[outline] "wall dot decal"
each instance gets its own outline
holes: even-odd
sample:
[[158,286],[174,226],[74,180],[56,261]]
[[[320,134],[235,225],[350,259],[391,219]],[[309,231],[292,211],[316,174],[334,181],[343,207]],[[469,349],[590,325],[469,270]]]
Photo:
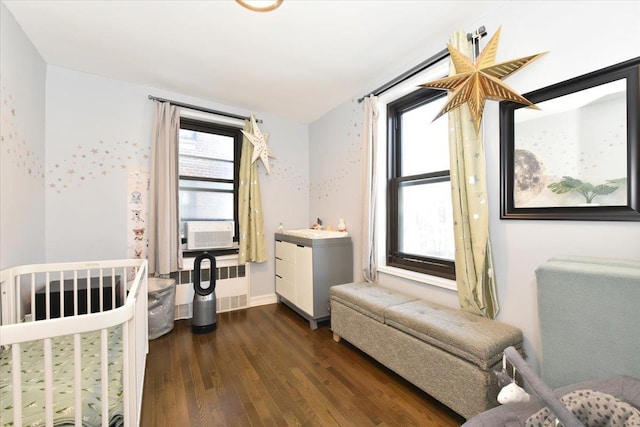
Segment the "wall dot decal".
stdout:
[[[49,188],[60,194],[68,185],[72,184],[80,188],[89,181],[85,178],[89,175],[93,181],[98,176],[105,177],[113,173],[120,173],[126,170],[129,164],[145,164],[150,157],[151,147],[141,148],[137,143],[131,144],[127,141],[116,141],[112,149],[103,150],[100,146],[105,144],[104,140],[99,140],[96,144],[90,144],[78,145],[76,153],[65,159],[57,159],[53,166],[48,168],[48,174],[47,179]],[[127,161],[123,162],[124,157]]]
[[352,102],[351,116],[345,130],[344,139],[341,144],[345,147],[338,159],[334,164],[335,168],[328,168],[323,172],[327,178],[310,186],[310,194],[312,198],[320,200],[330,197],[331,194],[343,188],[343,182],[351,175],[360,173],[361,151],[361,144],[360,137],[363,124],[363,113],[361,105],[353,98]]
[[20,111],[13,105],[14,100],[12,94],[6,94],[6,87],[3,83],[2,88],[3,96],[2,103],[6,108],[1,109],[2,123],[0,135],[0,144],[2,152],[7,154],[6,162],[20,171],[23,176],[34,178],[40,180],[44,180],[45,171],[44,160],[32,150],[32,143],[23,138],[20,142],[18,139],[22,133],[20,127],[25,125],[21,123]]

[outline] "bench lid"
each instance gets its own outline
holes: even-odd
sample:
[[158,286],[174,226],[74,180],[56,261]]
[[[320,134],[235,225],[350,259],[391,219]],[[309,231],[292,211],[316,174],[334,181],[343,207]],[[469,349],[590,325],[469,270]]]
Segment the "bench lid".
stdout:
[[385,310],[386,323],[391,326],[417,338],[458,356],[482,368],[489,369],[502,359],[502,351],[509,346],[520,347],[523,339],[521,330],[506,324],[470,313],[422,300],[389,307]]
[[380,286],[371,284],[364,282],[357,282],[330,287],[330,298],[345,305],[350,308],[368,316],[382,323],[385,323],[385,309],[389,307],[408,302],[417,300],[418,299],[402,294],[398,293]]

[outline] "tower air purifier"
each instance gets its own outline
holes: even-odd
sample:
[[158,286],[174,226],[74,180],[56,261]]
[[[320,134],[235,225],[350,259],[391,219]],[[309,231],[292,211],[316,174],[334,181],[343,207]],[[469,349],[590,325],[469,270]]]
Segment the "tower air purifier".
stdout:
[[[216,258],[206,252],[196,257],[194,264],[194,290],[192,328],[192,332],[200,334],[207,333],[216,329],[217,325],[217,314],[215,288],[216,284]],[[203,260],[210,260],[210,281],[202,281],[201,266]]]

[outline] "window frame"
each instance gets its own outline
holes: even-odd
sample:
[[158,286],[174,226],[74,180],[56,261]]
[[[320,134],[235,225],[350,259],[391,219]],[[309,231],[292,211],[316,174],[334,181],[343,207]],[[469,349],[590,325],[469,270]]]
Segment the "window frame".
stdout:
[[450,181],[450,170],[438,171],[406,176],[402,176],[402,133],[401,118],[403,114],[446,96],[446,92],[433,89],[421,88],[403,97],[397,99],[387,104],[387,195],[386,262],[389,266],[434,276],[455,280],[455,261],[406,253],[399,251],[399,226],[400,220],[399,207],[399,190],[401,186],[412,182],[416,184],[435,183]]
[[[238,218],[239,208],[238,204],[239,196],[240,168],[243,136],[241,127],[187,117],[180,117],[180,129],[226,136],[234,138],[234,165],[233,180],[217,178],[198,177],[180,174],[178,168],[178,180],[190,181],[209,182],[232,184],[234,190],[219,190],[214,192],[228,193],[233,192],[233,199],[234,243],[239,242],[239,223]],[[216,255],[233,254],[238,252],[238,248],[232,248],[230,249],[190,250],[183,249],[183,255],[197,255],[205,252],[212,253]],[[180,216],[179,221],[201,220],[203,219],[184,219]],[[178,197],[182,187],[178,183]],[[182,239],[182,243],[186,243],[187,235]]]

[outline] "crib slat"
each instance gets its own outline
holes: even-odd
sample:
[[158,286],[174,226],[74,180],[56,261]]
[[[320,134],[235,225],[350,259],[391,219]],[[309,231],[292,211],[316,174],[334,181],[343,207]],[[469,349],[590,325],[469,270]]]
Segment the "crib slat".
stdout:
[[[116,283],[114,282],[111,287],[111,307],[114,308],[118,307],[118,305],[116,302]],[[124,285],[125,288],[127,285],[127,276],[123,276],[122,280],[124,281],[120,285],[121,288]]]
[[15,322],[19,322],[21,318],[20,314],[21,308],[20,298],[21,292],[21,276],[17,276],[16,279],[16,286],[18,291],[15,294]]
[[20,299],[21,291],[21,276],[15,276],[15,293],[9,295],[13,295],[14,299],[12,308],[13,310],[11,314],[14,317],[10,320],[13,322],[18,323],[20,318],[20,305],[21,297]]
[[113,296],[117,283],[116,280],[116,272],[115,268],[111,268],[111,292],[112,296],[111,303],[111,309],[113,309],[117,308],[116,302]]
[[81,334],[74,334],[74,389],[75,425],[77,426],[82,425],[82,384],[81,347]]
[[[121,289],[121,299],[123,305],[125,303],[128,289],[128,282],[127,269],[125,266],[123,269],[123,277],[125,278],[123,282],[120,287]],[[135,276],[136,275],[132,276],[135,277]]]
[[[116,303],[116,287],[115,276],[113,276],[114,278],[113,282],[112,280],[111,293],[111,306],[113,310],[119,306]],[[115,270],[114,273],[115,275]]]
[[43,340],[44,348],[44,365],[45,387],[45,421],[47,427],[53,427],[53,379],[52,348],[52,338],[46,338]]
[[65,297],[64,275],[65,274],[61,271],[59,275],[59,283],[60,285],[59,292],[60,297],[59,298],[59,310],[60,316],[61,318],[65,317],[65,303],[64,305]]
[[[53,276],[48,272],[47,271],[45,279],[46,297],[45,296],[46,302],[46,319],[51,319],[52,304],[51,297],[52,293],[51,288],[51,280],[52,282],[54,276]],[[59,274],[60,276],[64,273],[60,272]]]
[[123,372],[122,378],[124,390],[129,391],[123,395],[124,411],[124,416],[125,424],[131,420],[131,392],[134,390],[133,383],[130,378],[131,364],[132,363],[129,350],[129,330],[130,322],[128,321],[123,324],[122,330],[123,358],[122,368]]
[[46,319],[50,319],[50,274],[48,271],[45,275],[45,317]]
[[109,383],[108,374],[108,338],[107,329],[101,329],[101,388],[102,410],[102,427],[109,427],[109,402],[108,387]]
[[22,426],[22,393],[21,370],[21,344],[12,344],[12,373],[13,395],[13,425],[18,427]]
[[[76,280],[74,280],[73,283],[73,315],[76,316],[78,315],[78,284]],[[60,280],[62,280],[62,271],[60,274]]]
[[[31,273],[31,289],[30,293],[31,297],[31,321],[35,321],[36,320],[35,316],[36,312],[35,303],[35,291],[36,293],[35,286],[35,273]],[[17,288],[20,289],[20,287]]]
[[[101,314],[104,311],[103,306],[103,301],[102,301],[104,298],[102,294],[102,290],[104,286],[104,274],[102,273],[102,269],[101,269],[99,270],[98,271],[98,310]],[[91,271],[87,270],[87,282],[90,282],[89,277],[91,277]],[[87,313],[91,313],[93,311],[91,307],[87,307]]]
[[[87,313],[91,313],[91,278],[87,277],[85,281],[85,285],[87,292]],[[73,272],[74,278],[75,281],[78,282],[78,272],[77,270]],[[78,314],[80,313],[76,313],[76,315]]]
[[[64,289],[64,275],[62,271],[58,273],[58,279],[60,282],[60,317],[64,317],[64,292],[62,292],[62,289]],[[45,280],[49,283],[49,273],[47,273]]]

